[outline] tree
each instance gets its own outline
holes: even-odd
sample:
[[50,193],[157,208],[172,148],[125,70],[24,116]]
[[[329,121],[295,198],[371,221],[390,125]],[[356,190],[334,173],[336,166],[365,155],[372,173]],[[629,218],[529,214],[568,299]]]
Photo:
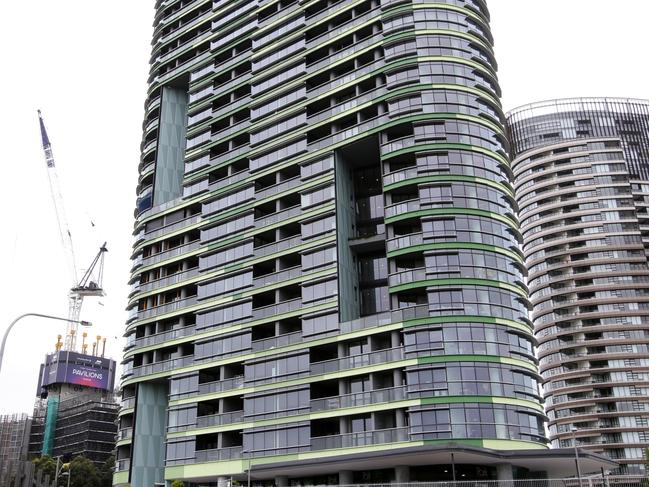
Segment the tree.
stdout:
[[171,485],[171,487],[184,487],[184,482],[181,480],[174,480]]
[[71,476],[70,481],[70,487],[101,487],[100,480],[100,476],[98,470],[92,461],[82,456],[75,457],[70,463],[68,471]]
[[57,461],[53,458],[47,455],[43,455],[43,456],[33,459],[36,471],[41,470],[43,473],[43,478],[47,475],[49,475],[50,481],[54,480],[56,473]]
[[111,487],[113,479],[113,471],[115,464],[115,458],[111,454],[106,460],[100,467],[98,471],[99,479],[99,487]]

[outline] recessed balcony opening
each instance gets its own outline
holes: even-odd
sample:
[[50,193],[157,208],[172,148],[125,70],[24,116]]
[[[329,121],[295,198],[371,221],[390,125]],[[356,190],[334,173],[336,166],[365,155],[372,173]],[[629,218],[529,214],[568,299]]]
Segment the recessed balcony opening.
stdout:
[[403,220],[392,225],[392,230],[395,236],[400,236],[409,235],[422,232],[421,221],[417,218],[418,219]]
[[294,222],[283,226],[278,229],[279,239],[282,240],[295,236],[300,235],[301,233],[301,227],[300,223]]
[[244,367],[242,363],[234,363],[230,364],[227,364],[222,367],[222,379],[229,379],[237,377],[242,377],[244,374]]
[[236,396],[234,397],[229,397],[223,398],[222,403],[223,407],[221,412],[225,413],[235,411],[243,411],[243,405],[244,401],[242,396]]
[[311,437],[318,437],[336,435],[340,434],[340,420],[337,418],[326,418],[328,419],[312,420],[311,423]]
[[220,380],[221,375],[220,372],[220,367],[215,367],[207,369],[203,369],[199,371],[198,383],[200,384],[214,382]]
[[275,213],[276,213],[277,202],[278,201],[275,200],[256,206],[254,210],[255,215],[255,219],[259,219]]
[[301,332],[302,328],[301,318],[292,317],[294,318],[289,318],[281,320],[277,324],[278,335]]
[[283,287],[278,290],[278,302],[282,302],[297,299],[301,297],[301,286],[298,284],[294,284]]
[[252,329],[252,341],[255,341],[264,339],[274,337],[276,332],[276,327],[275,323],[269,323],[261,325],[255,326]]
[[253,265],[253,277],[255,278],[267,275],[276,272],[276,267],[275,260],[271,260],[269,261],[261,262]]
[[296,267],[301,265],[301,256],[297,253],[286,255],[277,259],[277,270],[279,271]]
[[401,124],[394,127],[391,127],[384,132],[386,136],[387,141],[389,142],[406,137],[410,136],[414,136],[414,131],[412,123],[407,123],[405,124]]
[[252,309],[256,309],[261,308],[272,305],[276,303],[276,297],[274,289],[273,291],[269,291],[253,295]]
[[310,396],[312,400],[327,397],[334,397],[339,395],[339,384],[338,380],[330,380],[328,381],[324,381],[312,383],[310,385]]
[[222,448],[227,448],[239,446],[243,446],[243,435],[241,430],[236,431],[229,431],[221,433],[222,437]]
[[276,241],[276,234],[275,230],[268,230],[270,231],[263,232],[254,236],[254,248],[261,247],[267,245]]
[[211,433],[213,434],[202,435],[196,436],[196,451],[205,450],[212,450],[218,448],[218,441],[219,433]]
[[216,414],[220,413],[219,406],[220,399],[216,399],[214,400],[206,401],[202,401],[198,403],[197,412],[197,416],[201,417],[202,416],[207,416]]
[[337,344],[327,344],[310,348],[310,363],[315,363],[334,359],[338,358],[338,349]]

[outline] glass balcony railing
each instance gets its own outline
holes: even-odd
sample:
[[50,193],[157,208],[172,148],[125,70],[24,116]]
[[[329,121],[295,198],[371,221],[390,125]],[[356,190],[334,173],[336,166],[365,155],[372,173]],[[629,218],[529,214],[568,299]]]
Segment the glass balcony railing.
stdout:
[[310,403],[312,412],[369,405],[401,400],[405,399],[407,395],[407,390],[405,386],[397,387],[344,395],[314,399]]
[[352,447],[400,442],[409,440],[409,428],[395,428],[360,432],[311,438],[311,450],[317,450]]
[[381,364],[401,360],[404,358],[404,350],[402,346],[396,348],[383,350],[339,358],[320,362],[315,362],[310,364],[310,370],[311,374],[322,374],[372,365]]

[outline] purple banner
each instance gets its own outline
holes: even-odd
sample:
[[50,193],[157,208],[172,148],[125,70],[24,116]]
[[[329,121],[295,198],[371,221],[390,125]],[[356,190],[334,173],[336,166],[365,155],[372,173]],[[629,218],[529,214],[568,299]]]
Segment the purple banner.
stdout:
[[103,389],[107,389],[108,383],[108,370],[96,369],[79,365],[68,364],[65,382],[70,384],[74,384]]

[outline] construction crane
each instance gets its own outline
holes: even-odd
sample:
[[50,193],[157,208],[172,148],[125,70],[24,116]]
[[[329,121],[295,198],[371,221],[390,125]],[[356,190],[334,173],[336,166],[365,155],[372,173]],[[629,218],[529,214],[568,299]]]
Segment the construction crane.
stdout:
[[105,293],[102,287],[104,260],[104,255],[107,250],[105,242],[101,247],[82,278],[78,280],[72,237],[68,225],[51,145],[40,110],[38,110],[38,114],[43,148],[47,169],[48,178],[62,244],[73,283],[68,294],[69,304],[67,328],[63,345],[63,350],[76,351],[76,340],[82,305],[85,297],[103,297]]

